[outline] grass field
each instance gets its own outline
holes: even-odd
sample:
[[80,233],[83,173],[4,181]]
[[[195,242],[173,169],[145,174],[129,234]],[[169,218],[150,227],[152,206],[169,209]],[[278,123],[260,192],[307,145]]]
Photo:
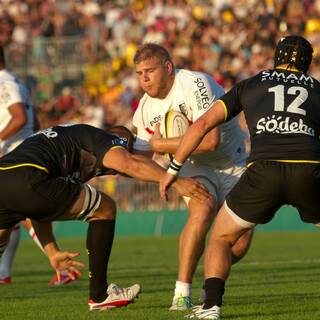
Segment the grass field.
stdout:
[[[1,319],[49,320],[54,319],[112,319],[139,320],[182,319],[185,313],[168,312],[177,268],[176,252],[177,248],[177,237],[148,238],[123,237],[115,240],[114,246],[110,263],[109,280],[124,286],[137,282],[143,286],[143,291],[137,302],[125,308],[102,312],[89,312],[86,305],[87,295],[87,274],[85,270],[81,280],[72,286],[60,288],[51,288],[46,285],[53,274],[45,258],[30,240],[23,240],[15,262],[12,286],[1,286],[0,315]],[[311,320],[320,319],[319,303],[320,299],[320,256],[319,252],[320,234],[316,232],[304,233],[257,233],[250,251],[246,258],[233,268],[232,274],[226,288],[223,311],[223,319],[267,320],[282,319],[299,320],[304,319]],[[62,247],[81,251],[81,261],[86,262],[83,239],[61,239]],[[202,281],[203,269],[200,265],[195,276],[193,296],[195,303],[198,298]]]

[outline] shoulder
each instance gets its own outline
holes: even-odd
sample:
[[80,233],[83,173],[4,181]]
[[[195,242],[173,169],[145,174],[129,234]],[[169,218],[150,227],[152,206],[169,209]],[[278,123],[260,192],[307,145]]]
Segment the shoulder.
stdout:
[[134,123],[138,121],[141,122],[148,112],[150,112],[151,108],[150,106],[152,98],[150,97],[146,94],[144,94],[142,98],[140,100],[137,108],[133,116],[133,121],[135,126],[138,124]]
[[182,83],[186,90],[198,90],[204,88],[206,88],[211,91],[216,93],[217,95],[221,95],[224,93],[224,89],[218,84],[212,76],[204,72],[186,70],[184,69],[180,69],[177,73],[177,79]]

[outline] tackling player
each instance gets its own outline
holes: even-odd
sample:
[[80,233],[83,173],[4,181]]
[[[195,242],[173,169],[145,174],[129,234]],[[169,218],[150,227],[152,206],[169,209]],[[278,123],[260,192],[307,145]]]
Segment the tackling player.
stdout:
[[[121,137],[87,125],[75,125],[71,126],[58,126],[41,131],[26,139],[15,149],[0,159],[0,184],[6,187],[0,192],[0,253],[4,251],[11,231],[14,225],[25,218],[32,219],[35,230],[53,268],[73,273],[81,274],[75,267],[84,265],[72,259],[78,254],[59,250],[51,228],[51,221],[64,220],[82,220],[88,222],[87,243],[87,250],[89,257],[89,277],[90,289],[88,305],[90,310],[99,310],[124,306],[135,300],[141,288],[138,284],[124,289],[112,284],[108,286],[106,276],[108,261],[112,246],[115,226],[116,206],[113,200],[107,195],[95,189],[85,182],[94,177],[111,174],[122,173],[140,179],[148,181],[159,181],[164,170],[154,162],[142,156],[129,153],[132,149],[133,137],[130,131],[123,127],[113,129],[113,133],[117,134]],[[188,196],[192,195],[204,200],[210,196],[202,185],[191,179],[181,179],[175,186],[178,192]]]
[[[212,108],[192,125],[184,136],[176,153],[174,162],[178,163],[177,174],[179,167],[197,147],[206,133],[222,123],[230,120],[243,110],[247,121],[251,138],[251,153],[248,160],[248,168],[228,196],[217,217],[206,251],[205,274],[205,286],[206,297],[204,305],[194,309],[189,318],[219,319],[225,282],[230,272],[230,258],[232,245],[248,230],[253,229],[256,224],[264,224],[270,221],[282,205],[289,204],[297,208],[302,221],[309,223],[319,223],[320,219],[319,207],[320,169],[320,108],[320,83],[306,73],[312,60],[313,48],[307,40],[299,36],[288,36],[277,43],[274,59],[274,69],[264,71],[235,85],[229,92],[213,104]],[[167,188],[174,179],[174,175],[167,173],[163,178],[160,185],[160,191],[163,197]]]
[[[185,198],[189,213],[188,220],[180,236],[179,247],[179,269],[172,304],[170,310],[184,310],[192,307],[191,298],[191,286],[193,275],[204,248],[206,235],[218,210],[228,193],[238,180],[244,170],[246,157],[244,142],[244,134],[240,128],[237,119],[233,119],[232,121],[208,132],[194,153],[181,169],[181,177],[193,177],[204,184],[213,196],[205,202],[200,202],[195,199]],[[167,50],[158,44],[148,43],[139,48],[134,57],[135,68],[141,87],[145,92],[133,117],[133,124],[137,129],[137,137],[134,148],[145,154],[154,152],[159,154],[168,153],[175,154],[182,137],[165,139],[159,134],[158,125],[168,110],[181,111],[191,123],[208,111],[211,104],[224,93],[222,87],[217,84],[214,79],[205,73],[176,69]],[[243,257],[249,246],[253,231],[248,231],[233,247],[233,263]]]

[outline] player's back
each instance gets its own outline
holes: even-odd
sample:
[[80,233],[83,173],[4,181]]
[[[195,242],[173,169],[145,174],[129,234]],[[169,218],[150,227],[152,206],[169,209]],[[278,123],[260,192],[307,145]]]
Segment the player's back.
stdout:
[[77,124],[79,125],[57,126],[40,131],[27,139],[14,150],[3,157],[0,161],[1,165],[14,164],[24,164],[28,163],[45,168],[52,176],[71,176],[85,182],[89,178],[103,174],[115,174],[103,166],[102,162],[104,154],[119,140],[114,136],[105,132],[104,130],[87,125]]
[[318,81],[312,77],[304,73],[297,71],[277,68],[263,71],[255,76],[244,81],[238,85],[238,99],[244,111],[251,137],[251,152],[250,161],[258,159],[303,160],[316,160],[320,159],[320,145],[319,138],[320,116],[320,85]]

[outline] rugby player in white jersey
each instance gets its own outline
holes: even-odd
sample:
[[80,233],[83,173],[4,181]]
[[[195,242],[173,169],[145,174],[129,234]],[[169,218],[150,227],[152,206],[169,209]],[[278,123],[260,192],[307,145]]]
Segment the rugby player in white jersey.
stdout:
[[[192,279],[198,262],[204,250],[206,235],[218,210],[228,193],[238,180],[244,170],[246,157],[244,141],[244,134],[238,124],[237,118],[211,131],[206,135],[197,149],[180,171],[180,175],[186,177],[194,177],[205,185],[214,197],[204,202],[200,202],[194,199],[185,198],[189,213],[188,219],[180,236],[179,245],[179,269],[172,304],[169,310],[184,310],[192,307],[191,296],[191,289]],[[223,88],[214,81],[208,74],[180,69],[176,69],[170,56],[165,48],[157,44],[147,43],[139,48],[134,57],[134,62],[140,85],[145,93],[141,100],[133,118],[133,124],[137,130],[137,137],[134,147],[139,152],[150,155],[154,153],[161,154],[167,153],[174,154],[180,142],[181,137],[165,139],[159,134],[159,122],[169,110],[181,111],[188,119],[192,123],[208,110],[214,100],[218,99],[224,92]],[[246,252],[250,244],[252,236],[252,230],[241,237],[233,247],[233,262],[238,261]]]
[[[11,151],[21,143],[25,139],[32,134],[38,126],[31,100],[31,96],[25,85],[10,72],[5,68],[5,60],[4,49],[0,45],[0,150],[2,155]],[[13,262],[20,238],[20,227],[18,223],[11,234],[9,243],[2,257],[0,264],[0,285],[12,284],[11,271]],[[70,278],[66,273],[59,273],[59,281],[56,276],[51,280],[50,284],[59,285],[72,282],[77,279],[77,273],[74,274],[74,278]],[[28,219],[22,222],[34,241],[40,248],[44,253],[44,251],[35,233],[30,221]]]

